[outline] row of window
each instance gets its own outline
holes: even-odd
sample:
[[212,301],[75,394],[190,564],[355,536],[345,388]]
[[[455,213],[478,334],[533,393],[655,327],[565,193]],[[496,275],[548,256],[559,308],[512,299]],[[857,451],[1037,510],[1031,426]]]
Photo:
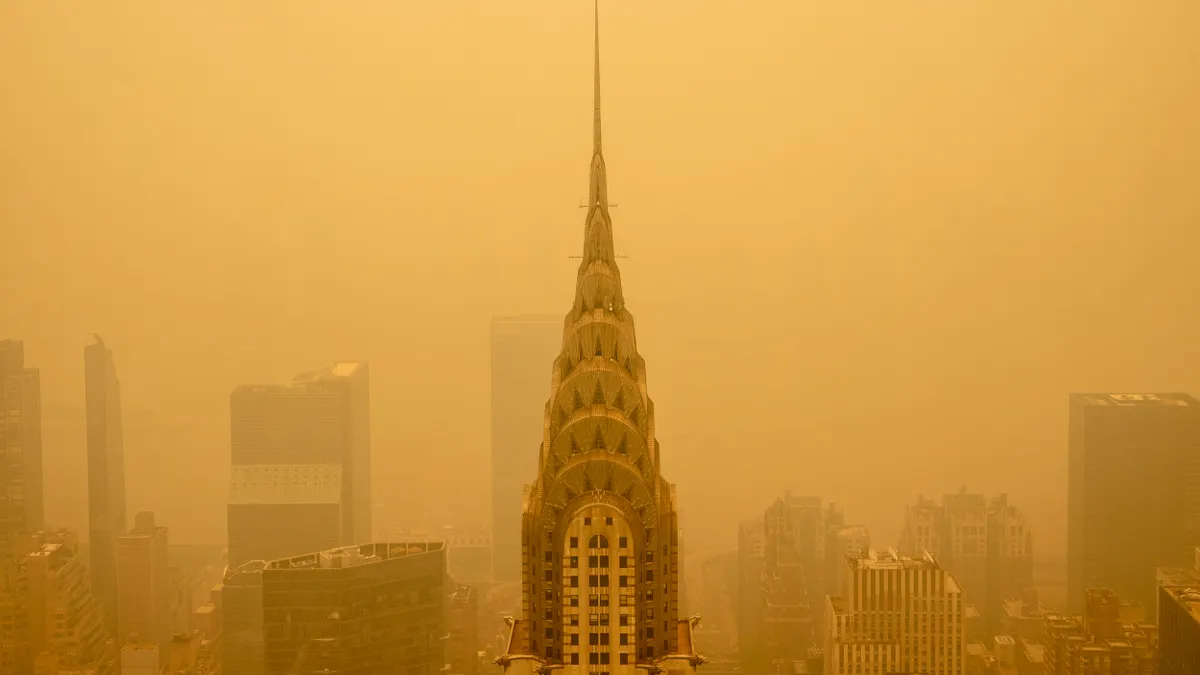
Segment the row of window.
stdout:
[[[610,555],[588,555],[588,567],[595,568],[610,568]],[[633,566],[634,562],[634,556],[629,556],[623,555],[618,557],[618,566],[621,568],[627,568]],[[579,568],[580,556],[564,556],[564,565],[573,568]],[[554,556],[552,551],[546,551],[544,555],[544,563],[553,563]],[[648,550],[645,554],[645,559],[647,563],[654,563],[654,552]]]

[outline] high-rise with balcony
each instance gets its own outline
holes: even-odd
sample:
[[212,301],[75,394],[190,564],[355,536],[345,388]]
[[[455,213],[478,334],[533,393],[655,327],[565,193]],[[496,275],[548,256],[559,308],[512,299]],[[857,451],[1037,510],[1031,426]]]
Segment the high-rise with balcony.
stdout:
[[[337,511],[334,546],[371,538],[371,456],[368,364],[347,362],[300,374],[287,384],[239,386],[231,396],[231,484],[228,518],[231,567],[258,558],[280,558],[328,548],[328,522],[331,511]],[[313,533],[319,531],[319,541],[306,541],[299,526],[309,518]],[[259,543],[262,550],[255,549],[255,540],[273,540]],[[276,528],[276,535],[264,534]]]
[[10,561],[15,554],[14,539],[18,532],[39,530],[44,526],[40,377],[39,370],[25,366],[23,342],[15,340],[0,340],[0,561]]
[[1156,599],[1156,567],[1187,566],[1200,535],[1200,402],[1188,394],[1074,394],[1070,396],[1068,479],[1068,602],[1073,611],[1081,611],[1087,588],[1109,588],[1122,597],[1153,607]]
[[857,557],[846,556],[845,586],[840,594],[826,598],[825,643],[825,675],[889,675],[895,673],[918,673],[930,675],[963,675],[965,671],[966,638],[962,592],[954,578],[927,553],[918,558],[901,557],[894,550],[881,555],[872,550]]
[[138,512],[135,517],[134,525],[130,532],[118,538],[117,546],[118,600],[118,613],[117,644],[123,645],[133,639],[158,646],[161,666],[167,665],[173,633],[170,602],[170,583],[167,528],[156,525],[153,512]]
[[492,575],[496,581],[519,581],[521,573],[521,520],[522,490],[530,475],[536,470],[538,449],[542,441],[542,427],[549,377],[546,367],[555,357],[562,344],[562,319],[553,315],[494,316],[490,325],[491,373],[491,558]]
[[87,425],[89,547],[91,585],[103,609],[105,624],[109,631],[115,631],[117,615],[117,539],[127,532],[123,439],[120,386],[111,350],[97,336],[97,343],[84,348],[86,417]]

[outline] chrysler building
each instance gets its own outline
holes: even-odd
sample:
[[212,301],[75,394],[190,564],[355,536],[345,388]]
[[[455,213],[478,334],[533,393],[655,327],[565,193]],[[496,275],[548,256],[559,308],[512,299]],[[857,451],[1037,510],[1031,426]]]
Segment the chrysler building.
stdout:
[[661,452],[656,440],[653,402],[648,397],[645,360],[637,352],[633,318],[626,306],[614,249],[601,130],[598,12],[594,74],[593,148],[583,248],[572,307],[565,317],[561,350],[553,363],[536,479],[524,492],[522,531],[522,619],[512,621],[508,650],[496,662],[519,675],[561,668],[567,675],[631,675],[636,671],[689,673],[704,660],[692,650],[692,620],[679,620],[679,576],[678,525],[675,488],[660,475]]

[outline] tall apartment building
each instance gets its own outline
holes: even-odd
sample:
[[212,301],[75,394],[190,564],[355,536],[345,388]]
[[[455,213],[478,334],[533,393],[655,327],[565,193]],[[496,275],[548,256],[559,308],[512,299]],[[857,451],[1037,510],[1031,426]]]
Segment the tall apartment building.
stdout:
[[1122,596],[1152,606],[1156,598],[1155,569],[1162,566],[1187,566],[1195,543],[1200,541],[1200,402],[1187,394],[1073,394],[1070,400],[1068,510],[1068,603],[1073,610],[1081,609],[1088,588],[1110,588]]
[[5,559],[0,561],[0,624],[3,628],[0,632],[0,675],[27,675],[32,657],[30,651],[30,627],[28,581],[27,569],[23,561]]
[[1157,613],[1159,635],[1159,655],[1157,675],[1200,675],[1200,546],[1194,550],[1194,562],[1193,567],[1159,570]]
[[44,526],[40,379],[39,370],[25,367],[23,343],[19,340],[0,340],[0,451],[0,520],[0,560],[9,560],[15,555],[13,544],[15,535],[22,530],[37,531]]
[[122,416],[120,386],[111,350],[97,337],[97,343],[84,348],[88,473],[89,554],[92,586],[102,607],[106,626],[110,632],[115,631],[117,615],[117,539],[127,531]]
[[993,632],[1000,624],[1005,601],[1019,596],[1022,589],[1032,583],[1032,531],[1023,512],[1010,503],[1007,495],[1003,493],[989,502],[983,495],[968,493],[964,487],[958,493],[945,495],[941,503],[922,497],[907,511],[899,549],[904,555],[917,556],[928,550],[952,574],[964,592],[964,601],[985,618],[988,629]]
[[28,604],[31,652],[39,663],[36,669],[43,672],[88,672],[97,675],[112,675],[117,669],[116,650],[106,627],[103,610],[93,593],[87,569],[79,552],[78,539],[68,532],[48,533],[38,532],[28,535],[30,552],[25,557],[28,580]]
[[889,675],[893,673],[920,673],[924,675],[965,675],[966,639],[962,591],[953,577],[927,553],[918,559],[902,557],[891,551],[884,555],[869,551],[856,558],[846,557],[845,585],[840,595],[826,598],[825,675]]
[[[233,480],[238,481],[249,476],[287,476],[289,470],[268,467],[338,467],[340,522],[339,544],[371,539],[371,471],[369,368],[366,363],[343,362],[297,375],[292,382],[284,384],[239,386],[231,395],[231,458],[234,468]],[[303,518],[304,507],[293,509],[230,509],[230,523],[259,515],[269,519],[277,512],[292,510],[295,518]],[[295,505],[292,495],[277,505],[284,507]],[[268,503],[253,495],[251,503],[260,507]],[[260,529],[251,524],[241,523],[242,531]],[[285,555],[304,553],[314,549],[301,549]],[[320,471],[309,471],[313,482]]]
[[553,361],[563,341],[563,321],[561,317],[534,315],[493,317],[490,327],[491,355],[491,406],[492,572],[495,581],[519,581],[521,573],[521,515],[523,486],[536,471],[539,449],[543,439],[543,418],[550,378],[547,365]]
[[871,548],[871,538],[868,528],[864,525],[848,525],[841,522],[833,525],[827,525],[825,552],[825,593],[819,599],[823,606],[825,596],[838,592],[844,587],[846,567],[844,561],[846,557],[856,558]]
[[283,675],[293,672],[332,672],[348,675],[401,672],[411,675],[434,675],[444,668],[447,597],[444,544],[440,543],[377,543],[346,547],[269,562],[262,570],[265,673]]
[[267,561],[337,547],[343,543],[342,468],[334,464],[256,464],[232,466],[228,511],[228,564],[233,569],[255,560]]
[[170,601],[170,581],[167,528],[155,525],[154,514],[150,512],[138,512],[135,517],[134,527],[117,541],[118,577],[118,613],[117,644],[122,646],[134,636],[143,643],[154,644],[159,648],[160,666],[166,666],[173,634]]
[[480,670],[479,647],[479,630],[478,619],[479,611],[478,592],[474,586],[451,583],[448,599],[446,660],[449,671],[447,675],[478,675]]
[[767,662],[760,664],[760,669],[778,659],[788,662],[802,660],[815,643],[814,628],[819,621],[815,614],[822,611],[824,594],[823,580],[825,534],[822,505],[819,497],[798,497],[786,493],[764,513],[765,553],[763,576],[761,584],[763,621],[761,632],[763,642],[761,656]]

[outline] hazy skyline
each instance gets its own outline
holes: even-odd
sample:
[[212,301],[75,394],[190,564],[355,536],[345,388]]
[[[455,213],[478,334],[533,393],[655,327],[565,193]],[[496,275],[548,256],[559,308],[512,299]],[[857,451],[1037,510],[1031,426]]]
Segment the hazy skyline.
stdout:
[[[1074,391],[1200,391],[1200,356],[1196,356],[1200,198],[1200,7],[1186,0],[955,4],[926,0],[900,5],[665,0],[651,5],[614,0],[603,6],[605,138],[616,245],[653,397],[666,474],[677,483],[689,548],[734,546],[737,520],[757,516],[784,488],[837,502],[883,546],[896,540],[907,502],[968,487],[984,494],[1006,492],[1031,515],[1039,554],[1065,552],[1067,393]],[[47,522],[87,530],[82,346],[100,332],[119,361],[125,413],[128,513],[152,509],[175,541],[223,541],[229,466],[229,394],[237,384],[274,382],[339,359],[371,362],[375,526],[436,518],[488,522],[489,431],[488,322],[493,314],[567,313],[583,224],[591,117],[591,3],[462,1],[253,4],[224,0],[201,5],[6,3],[0,9],[0,335],[24,340],[27,366],[41,369]],[[138,434],[148,416],[177,425]]]

